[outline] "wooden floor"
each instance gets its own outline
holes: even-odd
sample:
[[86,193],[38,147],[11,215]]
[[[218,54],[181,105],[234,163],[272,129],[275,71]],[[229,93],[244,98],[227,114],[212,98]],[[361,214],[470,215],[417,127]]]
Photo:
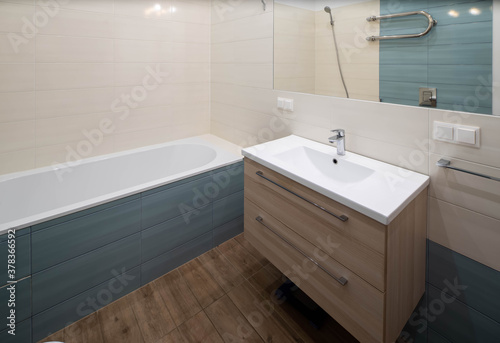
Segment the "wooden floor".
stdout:
[[284,281],[282,274],[272,265],[240,235],[126,296],[39,342],[58,341],[69,343],[129,342],[133,343],[208,342],[357,342],[354,338],[329,316],[319,331],[312,327],[307,319],[287,302],[282,303],[274,297],[274,292]]

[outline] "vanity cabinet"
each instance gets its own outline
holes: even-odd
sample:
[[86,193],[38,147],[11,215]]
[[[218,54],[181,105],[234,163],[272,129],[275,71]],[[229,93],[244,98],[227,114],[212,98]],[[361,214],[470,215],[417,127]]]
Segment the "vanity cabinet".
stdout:
[[252,160],[245,158],[245,209],[244,223],[245,237],[276,267],[361,342],[394,342],[397,338],[424,292],[425,280],[427,188],[415,197],[398,215],[393,221],[385,225],[304,186]]

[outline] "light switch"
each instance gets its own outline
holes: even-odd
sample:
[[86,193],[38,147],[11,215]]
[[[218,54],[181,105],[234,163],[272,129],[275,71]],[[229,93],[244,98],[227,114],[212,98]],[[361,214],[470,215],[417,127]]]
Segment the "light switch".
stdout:
[[277,108],[280,109],[284,109],[285,105],[285,99],[283,98],[278,97],[277,104]]
[[476,131],[475,129],[458,127],[457,130],[457,134],[456,141],[459,143],[463,143],[467,144],[476,145]]
[[294,107],[293,104],[293,99],[285,99],[284,110],[288,111],[293,112]]
[[453,124],[438,122],[434,122],[434,136],[433,134],[434,139],[444,141],[453,141],[454,139],[454,126]]

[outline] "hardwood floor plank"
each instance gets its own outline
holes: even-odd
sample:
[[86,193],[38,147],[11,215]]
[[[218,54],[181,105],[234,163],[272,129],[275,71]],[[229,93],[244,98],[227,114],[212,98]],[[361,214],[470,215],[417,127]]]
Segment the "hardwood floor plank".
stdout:
[[217,249],[213,249],[199,257],[198,258],[205,268],[209,271],[212,276],[218,283],[226,293],[235,287],[239,285],[245,281],[245,279],[232,265]]
[[180,333],[178,329],[174,329],[174,330],[165,336],[160,339],[156,342],[154,343],[189,343],[187,342],[186,342]]
[[238,242],[234,238],[231,239],[223,243],[216,247],[220,250],[220,252],[224,253],[229,250],[233,248],[234,246],[238,245]]
[[264,342],[243,315],[229,298],[228,298],[227,294],[204,310],[225,342]]
[[124,297],[99,310],[97,314],[102,332],[104,342],[109,343],[119,342],[124,343],[128,342],[133,343],[139,343],[144,341],[133,311],[129,304],[127,297]]
[[159,292],[171,315],[177,327],[186,321],[202,310],[195,297],[189,288],[179,271],[177,269],[154,281],[153,282],[153,287]]
[[153,343],[170,332],[175,329],[176,326],[159,292],[155,290],[151,284],[149,284],[128,295],[130,305],[135,314],[138,323],[145,342],[148,343]]
[[262,266],[266,266],[270,263],[252,244],[246,240],[243,233],[235,237],[236,241],[242,245],[251,255],[257,259]]
[[62,341],[69,343],[84,343],[91,342],[100,343],[104,342],[98,317],[96,313],[94,313],[86,317],[69,326],[64,329],[64,338]]
[[187,321],[178,328],[179,332],[182,337],[184,342],[191,343],[223,343],[222,339],[215,328],[212,323],[203,311],[195,315],[194,317]]
[[251,255],[243,246],[235,241],[237,243],[228,248],[223,248],[223,250],[219,249],[222,253],[242,275],[247,279],[258,271],[263,268],[256,258]]
[[190,262],[180,267],[179,270],[201,306],[205,308],[224,295],[225,293],[223,289],[219,285],[212,277],[209,272],[205,269],[203,265],[198,259],[195,259]]
[[37,342],[38,343],[52,342],[56,341],[59,342],[64,342],[65,340],[64,329],[61,330]]
[[232,290],[228,295],[229,297],[258,333],[265,342],[280,342],[284,343],[291,342],[304,342],[304,340],[297,335],[290,325],[285,322],[275,310],[279,305],[275,304],[267,298],[263,298],[247,281],[238,287]]

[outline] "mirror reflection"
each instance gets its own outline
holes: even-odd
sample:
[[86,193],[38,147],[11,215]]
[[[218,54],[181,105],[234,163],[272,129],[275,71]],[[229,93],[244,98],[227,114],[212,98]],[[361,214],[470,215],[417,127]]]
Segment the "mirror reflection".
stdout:
[[274,89],[322,95],[462,111],[485,114],[500,114],[500,110],[493,95],[493,69],[494,53],[493,19],[494,5],[492,0],[437,0],[431,1],[361,0],[275,0],[274,43]]

